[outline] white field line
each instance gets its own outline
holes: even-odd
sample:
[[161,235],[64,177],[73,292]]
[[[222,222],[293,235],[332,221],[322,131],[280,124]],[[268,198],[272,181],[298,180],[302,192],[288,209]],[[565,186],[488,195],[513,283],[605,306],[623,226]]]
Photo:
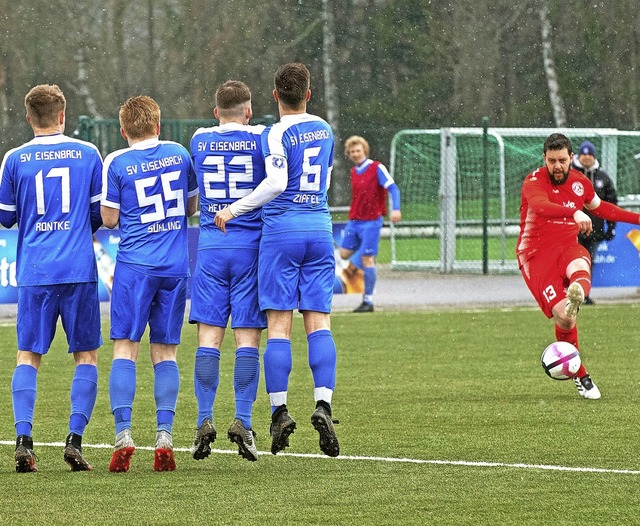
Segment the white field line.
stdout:
[[[628,475],[640,475],[640,470],[599,468],[589,467],[577,467],[539,464],[513,463],[474,461],[426,459],[397,458],[393,457],[357,456],[345,455],[333,458],[318,454],[289,453],[281,452],[277,456],[305,458],[318,458],[336,461],[342,460],[416,464],[490,468],[495,467],[516,469],[558,471],[570,472],[589,473],[621,474]],[[34,442],[34,447],[64,447],[64,442]],[[113,449],[113,444],[83,444],[83,448],[106,449]],[[237,450],[215,449],[211,448],[212,453],[237,455]],[[0,440],[0,445],[15,446],[15,441]],[[149,446],[136,446],[136,449],[153,451],[155,447]],[[189,448],[175,447],[174,452],[190,452]],[[270,451],[260,451],[261,455],[270,455]]]

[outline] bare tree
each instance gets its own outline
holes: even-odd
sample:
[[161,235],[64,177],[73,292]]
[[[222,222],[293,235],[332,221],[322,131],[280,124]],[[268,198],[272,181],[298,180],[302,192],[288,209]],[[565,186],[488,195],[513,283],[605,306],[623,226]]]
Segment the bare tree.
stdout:
[[541,24],[541,32],[544,70],[546,75],[549,94],[556,126],[561,127],[567,126],[567,118],[563,100],[560,93],[560,89],[555,62],[553,54],[553,48],[551,40],[552,26],[549,19],[547,1],[542,1],[539,13]]
[[[323,29],[323,59],[324,91],[325,105],[327,120],[332,127],[338,146],[342,142],[339,125],[339,112],[338,91],[336,85],[335,64],[334,60],[335,54],[335,31],[334,16],[330,0],[322,0],[322,11],[324,24]],[[331,195],[334,199],[338,199],[344,195],[344,178],[338,176],[332,179],[331,191]],[[337,146],[337,153],[334,157],[334,173],[338,175],[343,173],[343,156],[339,153],[341,147]]]

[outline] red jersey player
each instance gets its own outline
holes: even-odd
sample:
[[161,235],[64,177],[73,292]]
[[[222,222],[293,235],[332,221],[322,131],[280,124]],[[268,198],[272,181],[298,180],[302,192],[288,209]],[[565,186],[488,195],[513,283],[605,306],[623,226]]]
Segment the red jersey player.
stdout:
[[[523,182],[520,227],[520,234],[516,249],[519,267],[526,283],[544,314],[555,321],[555,333],[557,341],[567,341],[578,348],[578,335],[576,317],[578,310],[591,288],[591,262],[589,252],[577,242],[578,233],[590,234],[592,227],[591,219],[582,209],[587,208],[593,215],[612,221],[640,224],[640,214],[625,210],[598,198],[590,179],[571,167],[573,155],[571,144],[566,136],[556,133],[547,138],[543,147],[544,165],[528,175]],[[602,395],[582,364],[574,379],[579,394],[586,399],[598,399]]]
[[340,258],[350,260],[349,266],[345,271],[346,276],[350,278],[357,274],[357,269],[361,266],[356,262],[360,258],[364,280],[364,292],[362,304],[352,312],[374,312],[373,298],[375,286],[377,280],[376,261],[379,245],[380,235],[386,210],[387,191],[391,197],[392,205],[390,219],[394,224],[401,220],[399,188],[387,170],[380,162],[369,159],[369,144],[362,136],[351,136],[345,142],[345,153],[355,165],[351,170],[351,180],[352,198],[348,222],[345,228],[340,249]]

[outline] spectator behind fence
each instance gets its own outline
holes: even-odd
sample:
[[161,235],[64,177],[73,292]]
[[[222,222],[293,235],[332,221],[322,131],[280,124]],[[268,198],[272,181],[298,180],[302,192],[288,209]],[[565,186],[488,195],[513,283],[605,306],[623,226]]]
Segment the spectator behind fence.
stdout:
[[[585,141],[580,146],[577,156],[573,158],[572,167],[587,176],[592,183],[597,195],[603,200],[614,204],[618,203],[617,193],[612,180],[601,167],[597,159],[595,146],[590,141]],[[588,235],[580,233],[578,237],[578,242],[589,251],[591,258],[591,268],[595,265],[597,249],[602,240],[611,241],[615,236],[616,222],[606,220],[592,214],[586,207],[584,211],[592,220],[593,231]],[[588,305],[595,303],[588,294],[583,302]]]

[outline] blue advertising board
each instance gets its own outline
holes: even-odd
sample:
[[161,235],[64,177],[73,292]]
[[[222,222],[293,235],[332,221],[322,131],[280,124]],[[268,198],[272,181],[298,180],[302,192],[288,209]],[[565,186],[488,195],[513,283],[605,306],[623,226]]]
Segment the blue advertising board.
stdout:
[[602,287],[633,286],[640,287],[640,226],[621,223],[617,223],[616,230],[616,235],[612,241],[603,241],[599,246],[594,261],[592,273],[592,282],[594,287]]
[[[113,230],[101,228],[94,235],[94,251],[96,255],[99,283],[99,295],[100,301],[109,301],[113,279],[113,275],[117,250],[120,237],[118,228]],[[3,230],[0,233],[0,303],[17,303],[16,263],[17,229]],[[193,274],[196,259],[199,227],[189,227],[188,234],[190,270]],[[190,296],[190,283],[187,290]]]
[[[608,242],[603,241],[598,248],[593,269],[593,287],[640,287],[640,226],[617,223],[616,238]],[[112,230],[101,228],[94,234],[94,249],[98,266],[99,282],[99,296],[101,301],[109,301],[118,244],[120,239],[119,230]],[[13,229],[6,230],[2,229],[0,233],[0,303],[17,303],[16,262],[17,230]],[[199,227],[189,227],[188,235],[190,272],[193,273],[196,261]],[[345,223],[335,223],[334,228],[334,238],[337,246]],[[343,269],[338,265],[335,272],[339,276],[343,273]],[[347,292],[361,292],[361,285]]]

